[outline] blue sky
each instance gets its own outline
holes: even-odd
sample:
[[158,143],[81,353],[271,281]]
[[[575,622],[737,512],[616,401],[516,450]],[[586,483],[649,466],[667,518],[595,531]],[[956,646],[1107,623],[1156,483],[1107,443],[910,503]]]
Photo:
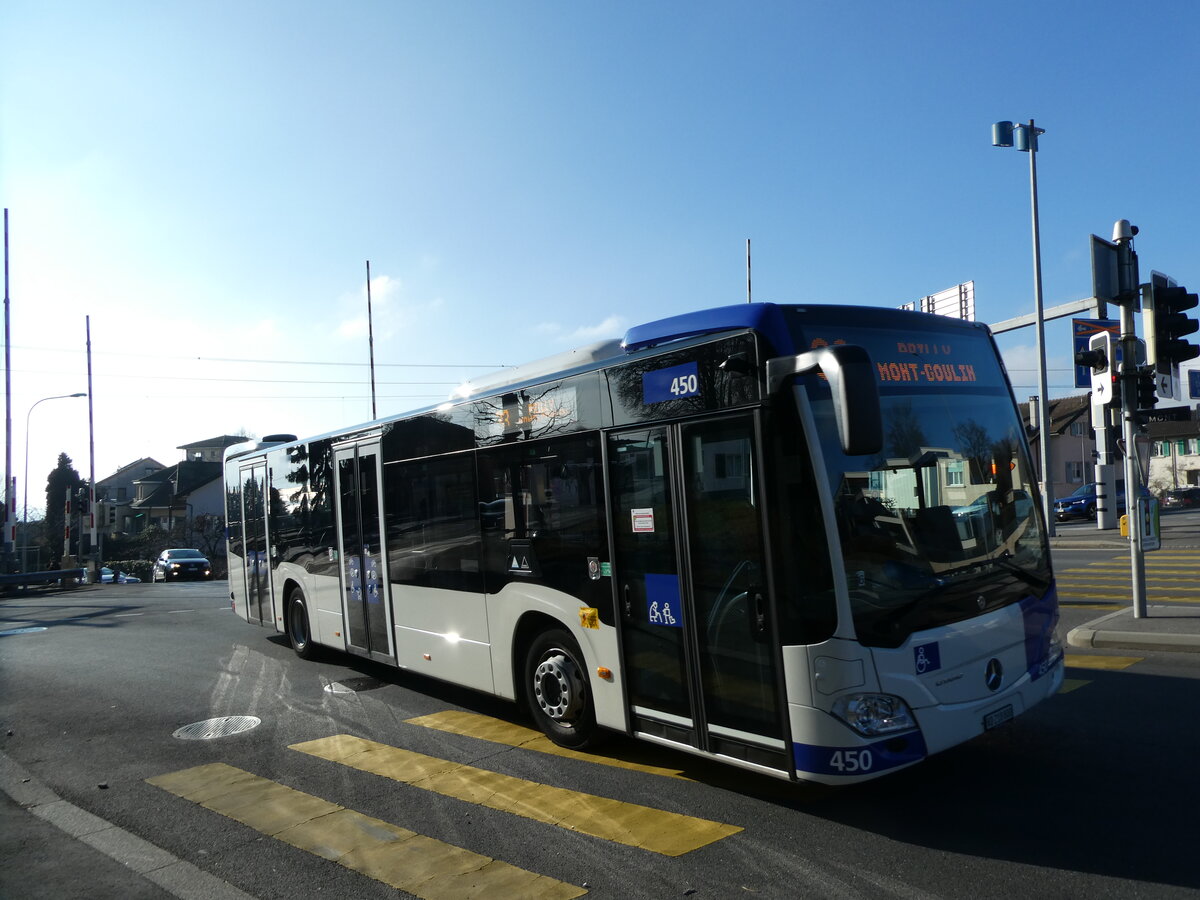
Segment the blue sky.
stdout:
[[[91,316],[96,477],[147,454],[172,464],[181,444],[224,433],[321,432],[370,418],[364,261],[370,259],[380,414],[436,403],[467,376],[555,353],[657,317],[745,300],[745,240],[752,239],[754,300],[895,305],[974,279],[979,319],[994,322],[1033,310],[1028,156],[990,146],[991,122],[1034,118],[1045,131],[1037,158],[1046,306],[1091,295],[1088,235],[1108,236],[1119,217],[1136,223],[1143,281],[1154,268],[1200,287],[1197,230],[1200,6],[1190,2],[692,2],[309,2],[103,3],[8,0],[0,11],[0,203],[10,211],[14,475],[22,478],[26,414],[38,398],[86,389],[85,316]],[[60,451],[88,475],[86,403],[61,399],[32,413],[29,485],[37,496]],[[1001,339],[1019,400],[1036,391],[1034,333],[1028,328]],[[1073,393],[1066,321],[1047,327],[1051,394]]]

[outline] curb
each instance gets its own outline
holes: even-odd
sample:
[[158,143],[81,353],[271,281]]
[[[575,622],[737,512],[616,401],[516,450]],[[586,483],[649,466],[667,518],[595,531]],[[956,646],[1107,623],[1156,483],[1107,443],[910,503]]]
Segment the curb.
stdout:
[[1153,650],[1184,652],[1200,652],[1200,634],[1185,634],[1158,632],[1137,632],[1122,630],[1105,630],[1104,625],[1111,620],[1128,614],[1128,608],[1123,608],[1084,625],[1072,629],[1067,636],[1068,645],[1079,648]]
[[56,827],[66,835],[126,866],[134,877],[145,879],[181,900],[255,900],[252,896],[141,838],[62,799],[9,756],[0,750],[0,788],[28,813]]

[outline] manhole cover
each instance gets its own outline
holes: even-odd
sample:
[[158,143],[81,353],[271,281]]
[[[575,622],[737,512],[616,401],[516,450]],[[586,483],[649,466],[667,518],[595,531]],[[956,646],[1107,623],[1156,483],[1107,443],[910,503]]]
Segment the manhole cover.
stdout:
[[0,631],[0,636],[5,636],[32,633],[45,631],[48,629],[44,626],[28,626],[30,627],[25,627],[2,631]]
[[325,692],[336,694],[345,694],[354,693],[377,689],[383,686],[384,682],[378,679],[370,677],[350,678],[340,682],[331,682],[326,684],[324,688]]
[[181,727],[173,733],[173,737],[184,740],[207,740],[235,735],[252,729],[261,724],[261,720],[253,716],[229,716],[206,720]]

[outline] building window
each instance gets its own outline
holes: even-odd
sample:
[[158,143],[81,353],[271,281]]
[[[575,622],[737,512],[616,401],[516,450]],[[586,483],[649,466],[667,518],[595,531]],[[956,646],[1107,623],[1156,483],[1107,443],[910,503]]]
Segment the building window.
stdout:
[[1079,437],[1086,436],[1089,430],[1088,424],[1086,422],[1078,420],[1070,424],[1070,435],[1072,436]]
[[1188,451],[1187,448],[1187,440],[1176,441],[1176,451],[1177,455],[1186,455]]
[[1068,483],[1083,483],[1084,479],[1084,464],[1080,461],[1068,461],[1066,464],[1066,479]]
[[947,467],[947,485],[952,487],[959,486],[963,486],[964,482],[963,474],[964,468],[964,464],[962,460],[950,462]]

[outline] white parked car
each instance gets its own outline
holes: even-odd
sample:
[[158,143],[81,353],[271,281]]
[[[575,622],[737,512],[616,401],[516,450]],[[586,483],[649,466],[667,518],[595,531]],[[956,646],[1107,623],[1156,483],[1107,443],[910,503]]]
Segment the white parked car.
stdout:
[[[141,579],[135,576],[119,571],[116,573],[117,579],[117,583],[121,584],[130,583],[140,583]],[[100,579],[101,583],[112,584],[114,579],[114,570],[108,567],[102,567],[100,571]]]

